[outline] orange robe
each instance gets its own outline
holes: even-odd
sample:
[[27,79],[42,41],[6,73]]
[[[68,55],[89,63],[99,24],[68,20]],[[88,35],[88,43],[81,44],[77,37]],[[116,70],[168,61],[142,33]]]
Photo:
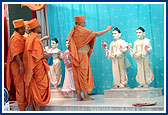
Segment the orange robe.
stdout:
[[[67,39],[69,42],[69,50],[71,57],[72,64],[72,68],[74,80],[74,84],[76,89],[78,93],[81,93],[81,90],[85,92],[91,93],[92,90],[94,86],[94,83],[92,74],[91,67],[89,59],[90,56],[93,51],[94,44],[96,39],[94,30],[93,32],[85,28],[78,25],[76,26],[74,26],[72,30],[70,32]],[[77,52],[78,49],[86,45],[89,44],[90,46],[91,47],[89,52],[88,53],[88,54],[80,52],[81,53]]]
[[16,92],[16,98],[18,105],[19,109],[21,110],[25,110],[27,106],[27,103],[25,95],[24,78],[24,76],[20,74],[20,69],[19,69],[20,67],[16,60],[14,60],[14,58],[15,56],[21,54],[19,53],[23,53],[24,49],[25,43],[24,37],[17,32],[15,31],[12,36],[10,40],[10,42],[8,50],[7,62],[6,79],[6,84],[8,91],[10,91],[12,80],[11,82],[12,78],[15,86]]
[[29,104],[30,104],[32,98],[33,103],[34,107],[36,106],[35,103],[36,103],[40,106],[44,106],[49,103],[50,99],[50,90],[48,73],[49,69],[49,66],[46,60],[47,59],[40,59],[43,57],[44,53],[43,46],[39,36],[37,33],[31,32],[27,38],[26,39],[25,48],[23,56],[23,62],[25,70],[24,79],[25,83],[26,97]]

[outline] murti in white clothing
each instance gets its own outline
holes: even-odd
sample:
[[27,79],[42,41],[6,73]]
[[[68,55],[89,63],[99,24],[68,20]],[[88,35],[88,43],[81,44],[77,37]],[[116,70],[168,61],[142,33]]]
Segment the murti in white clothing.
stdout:
[[[58,43],[57,39],[56,41],[52,40],[51,43],[51,47],[48,51],[47,49],[47,53],[53,53],[52,57],[53,55],[53,64],[54,65],[50,66],[49,76],[51,85],[52,84],[56,89],[57,85],[59,85],[61,82],[62,75],[61,66],[61,61],[59,60],[62,60],[61,55],[61,50],[56,47],[58,47]],[[55,42],[57,41],[57,43]]]
[[114,84],[115,88],[120,87],[125,87],[126,83],[127,85],[128,79],[126,70],[127,69],[125,68],[130,66],[130,63],[126,57],[126,55],[127,47],[128,43],[121,39],[120,38],[121,34],[119,29],[118,31],[118,28],[115,28],[112,33],[115,40],[110,43],[110,46],[108,59],[112,59],[112,63],[113,79],[113,86]]
[[145,38],[144,39],[145,31],[142,27],[139,27],[136,31],[136,33],[139,39],[134,42],[134,47],[133,52],[130,53],[132,57],[136,58],[137,66],[137,70],[136,81],[141,85],[137,87],[148,87],[149,84],[153,81],[154,77],[153,71],[151,66],[150,64],[149,55],[150,57],[150,52],[152,49],[152,47],[149,39]]
[[[62,90],[61,88],[62,93],[67,94],[72,93],[70,92],[75,91],[74,83],[72,70],[71,57],[69,53],[69,50],[68,49],[64,52],[63,56],[65,67],[65,76],[63,86]],[[68,48],[69,47],[69,43],[67,40],[66,42],[66,47]]]

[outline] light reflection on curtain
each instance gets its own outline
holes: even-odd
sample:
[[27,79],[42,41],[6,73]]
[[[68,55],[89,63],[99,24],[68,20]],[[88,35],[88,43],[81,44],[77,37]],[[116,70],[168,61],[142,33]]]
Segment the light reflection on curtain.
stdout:
[[[46,19],[46,15],[45,10],[47,9],[43,9],[39,11],[36,11],[37,19],[39,23],[40,24],[42,29],[42,33],[40,34],[40,38],[45,37],[43,36],[48,36],[48,33],[49,35],[47,28],[48,30],[47,20]],[[47,46],[48,45],[48,41],[45,40],[41,43],[43,43],[43,46]]]
[[[150,39],[153,48],[150,58],[155,77],[153,82],[149,85],[151,86],[164,88],[164,4],[48,4],[47,7],[48,16],[49,30],[50,36],[52,33],[51,39],[57,37],[59,41],[59,49],[65,51],[66,47],[65,45],[65,41],[67,38],[68,34],[74,25],[74,16],[81,16],[81,15],[85,16],[86,22],[86,28],[96,31],[104,30],[108,25],[112,25],[114,27],[118,27],[121,31],[121,38],[128,42],[134,43],[135,40],[138,39],[136,35],[136,29],[141,25],[146,31],[145,37]],[[113,40],[112,36],[111,31],[104,35],[97,37],[94,49],[90,59],[95,86],[92,93],[103,93],[105,89],[109,89],[113,87],[112,68],[112,62],[105,57],[104,51],[101,45],[101,40],[105,41],[109,45],[112,40]],[[129,52],[127,52],[127,56],[132,65],[127,69],[128,77],[128,85],[132,88],[136,87],[139,85],[136,81],[136,73],[137,71],[136,60],[129,55]],[[62,63],[62,70],[64,70],[64,66]],[[64,77],[64,72],[63,75]]]

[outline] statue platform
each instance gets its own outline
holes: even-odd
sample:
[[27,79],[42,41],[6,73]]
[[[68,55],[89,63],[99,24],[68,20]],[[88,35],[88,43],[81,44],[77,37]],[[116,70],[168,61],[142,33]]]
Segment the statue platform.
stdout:
[[104,98],[152,98],[160,96],[162,96],[162,88],[156,88],[151,87],[147,88],[113,88],[109,90],[104,90]]

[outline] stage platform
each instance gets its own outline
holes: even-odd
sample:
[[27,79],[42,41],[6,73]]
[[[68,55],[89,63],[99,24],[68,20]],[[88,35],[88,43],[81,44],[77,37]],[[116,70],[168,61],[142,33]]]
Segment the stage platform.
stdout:
[[162,96],[162,88],[156,88],[150,87],[152,88],[115,88],[115,89],[113,88],[109,90],[104,90],[104,97],[107,98],[152,98],[160,96]]
[[[102,111],[106,112],[127,111],[137,112],[138,111],[156,111],[163,112],[164,110],[164,97],[163,95],[161,96],[150,98],[105,98],[104,95],[92,95],[90,96],[96,99],[92,101],[77,101],[77,99],[75,98],[62,98],[64,97],[56,98],[51,98],[49,104],[44,107],[41,107],[41,111],[51,111],[55,112],[76,111],[78,112],[83,111]],[[134,106],[131,104],[140,103],[155,103],[153,102],[157,102],[157,104],[153,106],[141,106],[143,107]],[[10,104],[11,110],[14,111],[18,111],[17,103],[12,103],[14,104]],[[27,108],[28,111],[31,109]]]
[[51,89],[51,97],[52,99],[59,98],[76,98],[77,96],[77,94],[73,92],[72,92],[67,95],[62,94],[59,88],[57,89]]

